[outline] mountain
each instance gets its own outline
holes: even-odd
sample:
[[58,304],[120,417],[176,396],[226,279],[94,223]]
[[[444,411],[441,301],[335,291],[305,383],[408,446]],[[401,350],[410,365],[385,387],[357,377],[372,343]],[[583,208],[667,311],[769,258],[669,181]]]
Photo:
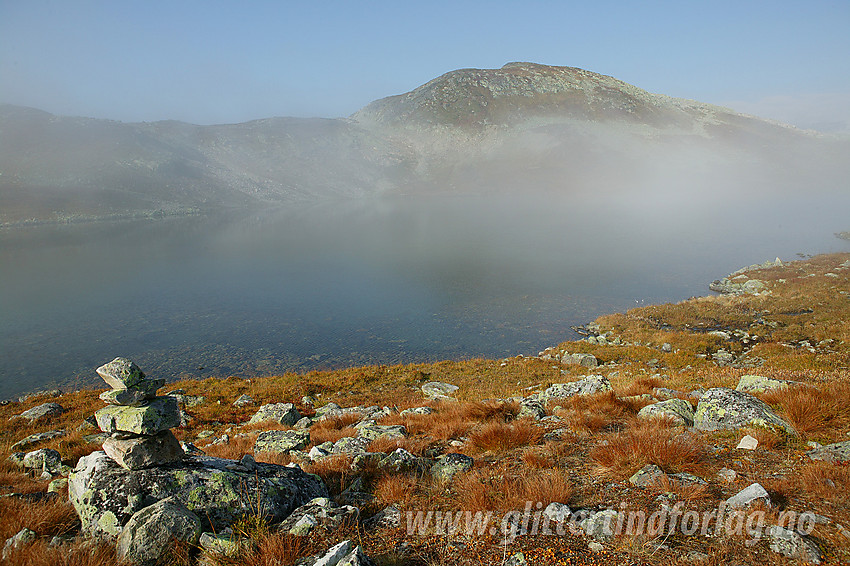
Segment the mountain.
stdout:
[[734,171],[738,177],[766,186],[794,175],[827,172],[827,183],[844,178],[846,167],[832,171],[850,155],[848,144],[712,105],[654,94],[607,76],[575,68],[511,62],[500,69],[465,69],[449,72],[407,93],[375,101],[346,119],[269,118],[240,124],[200,126],[177,122],[127,123],[96,119],[56,116],[29,108],[0,104],[0,224],[34,219],[48,221],[185,212],[331,198],[352,198],[390,193],[516,191],[541,190],[576,194],[620,194],[665,173],[665,181],[693,176],[690,191],[729,181],[715,177],[718,171]]

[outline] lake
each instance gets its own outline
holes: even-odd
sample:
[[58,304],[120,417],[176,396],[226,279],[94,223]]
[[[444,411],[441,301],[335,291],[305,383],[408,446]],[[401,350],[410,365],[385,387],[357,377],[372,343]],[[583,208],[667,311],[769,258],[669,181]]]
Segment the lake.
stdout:
[[330,202],[257,211],[152,220],[0,229],[0,400],[47,387],[103,386],[93,369],[117,356],[129,357],[154,377],[256,376],[348,366],[535,354],[547,347],[576,337],[570,326],[586,323],[603,313],[708,293],[707,283],[742,266],[778,257],[850,250],[850,244],[832,235],[847,228],[848,198],[739,202],[661,203],[619,199],[615,204],[542,195],[523,197],[433,195]]

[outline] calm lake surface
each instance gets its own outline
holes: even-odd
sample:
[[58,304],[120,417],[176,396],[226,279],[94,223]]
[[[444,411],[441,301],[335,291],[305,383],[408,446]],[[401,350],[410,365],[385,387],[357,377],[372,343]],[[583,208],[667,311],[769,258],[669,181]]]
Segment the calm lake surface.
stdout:
[[795,254],[849,251],[850,244],[832,235],[847,228],[848,197],[814,203],[804,201],[726,205],[707,203],[685,207],[619,201],[616,205],[549,198],[435,197],[331,202],[251,213],[0,230],[0,399],[51,386],[101,386],[93,369],[119,355],[133,359],[152,377],[256,376],[353,365],[528,355],[576,336],[569,328],[605,313],[645,304],[708,294],[707,283],[742,266],[778,257],[796,260]]

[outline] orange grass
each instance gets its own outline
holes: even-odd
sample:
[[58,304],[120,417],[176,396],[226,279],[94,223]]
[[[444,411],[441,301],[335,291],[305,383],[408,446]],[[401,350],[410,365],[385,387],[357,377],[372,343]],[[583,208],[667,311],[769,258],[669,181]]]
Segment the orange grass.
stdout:
[[5,497],[0,499],[0,538],[4,541],[26,527],[41,535],[61,535],[70,532],[80,524],[73,506],[66,500],[58,497],[35,502],[29,502],[16,497]]
[[691,433],[682,433],[670,428],[670,423],[662,419],[641,419],[633,422],[625,431],[606,436],[607,444],[599,444],[591,450],[590,457],[597,471],[607,476],[619,479],[626,479],[647,464],[655,464],[668,473],[683,471],[698,474],[707,472],[708,460],[708,452],[701,437]]
[[470,433],[468,443],[473,450],[484,452],[497,452],[510,450],[515,448],[539,443],[543,435],[543,430],[528,419],[521,419],[507,423],[498,421],[488,422]]
[[114,546],[107,543],[93,543],[87,540],[51,547],[45,540],[38,540],[15,551],[3,562],[4,566],[118,566],[128,564],[123,561],[119,561],[116,555]]
[[527,469],[516,472],[499,473],[499,470],[475,469],[454,479],[453,490],[456,495],[454,502],[459,509],[472,510],[500,510],[523,509],[527,502],[539,503],[544,507],[552,502],[568,503],[573,493],[573,488],[566,471],[549,469]]
[[782,414],[804,438],[820,435],[833,435],[837,432],[846,432],[850,425],[850,383],[846,382],[820,383],[818,388],[803,386],[761,394],[761,398],[770,404],[779,406]]

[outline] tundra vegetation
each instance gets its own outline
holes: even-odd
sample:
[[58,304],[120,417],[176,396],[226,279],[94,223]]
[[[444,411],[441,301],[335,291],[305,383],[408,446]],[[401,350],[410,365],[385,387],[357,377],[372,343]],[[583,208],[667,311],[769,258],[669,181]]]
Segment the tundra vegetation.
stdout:
[[[715,536],[634,533],[599,538],[569,531],[562,535],[443,532],[436,528],[409,534],[405,519],[407,511],[492,511],[499,516],[534,503],[534,512],[555,502],[573,510],[638,509],[649,515],[664,503],[682,502],[685,508],[708,513],[755,482],[765,489],[769,503],[755,503],[772,526],[788,511],[818,515],[806,539],[823,563],[850,562],[850,470],[845,460],[812,458],[820,446],[850,441],[850,254],[832,254],[732,275],[762,282],[757,292],[697,297],[676,304],[654,305],[603,316],[582,330],[588,337],[549,348],[534,357],[458,360],[427,364],[362,367],[251,379],[228,377],[168,384],[165,391],[181,389],[182,422],[173,433],[212,456],[238,460],[251,453],[257,462],[294,463],[323,479],[333,500],[359,507],[359,518],[297,536],[266,521],[260,500],[232,526],[232,536],[246,541],[232,557],[177,543],[159,561],[168,564],[257,565],[292,564],[345,540],[355,541],[376,564],[551,564],[787,564],[795,561],[777,551],[768,536],[754,541],[746,533]],[[73,467],[81,457],[101,448],[96,428],[85,420],[104,405],[95,390],[68,392],[52,399],[36,395],[0,407],[0,542],[27,528],[35,532],[35,540],[8,551],[4,564],[102,565],[119,563],[113,545],[85,539],[65,487],[40,469],[26,471],[9,458],[15,453],[43,448],[58,450],[64,465]],[[405,427],[402,435],[379,435],[370,441],[365,452],[389,454],[401,449],[431,462],[454,453],[472,457],[472,468],[443,477],[418,466],[381,466],[346,452],[309,458],[310,449],[360,435],[360,414],[345,411],[311,422],[309,445],[297,452],[254,452],[259,434],[298,427],[271,421],[247,423],[262,404],[294,403],[301,417],[314,417],[331,402],[343,407],[388,406],[374,425]],[[736,387],[761,400],[791,430],[769,424],[711,430],[696,423],[681,422],[667,411],[652,419],[637,414],[662,399],[681,400],[692,410],[701,391]],[[590,375],[605,376],[612,390],[564,397],[534,394],[554,391],[552,385],[578,381]],[[457,385],[452,399],[425,400],[421,385],[436,381]],[[16,415],[50,401],[61,404],[65,411],[30,421]],[[402,513],[399,526],[368,520],[391,504]],[[37,441],[23,449],[17,443],[30,434],[57,430],[65,434]],[[772,380],[766,388],[750,386],[749,374]],[[746,435],[758,441],[754,451],[737,447]],[[589,358],[571,354],[591,354],[598,364],[572,362]]]

